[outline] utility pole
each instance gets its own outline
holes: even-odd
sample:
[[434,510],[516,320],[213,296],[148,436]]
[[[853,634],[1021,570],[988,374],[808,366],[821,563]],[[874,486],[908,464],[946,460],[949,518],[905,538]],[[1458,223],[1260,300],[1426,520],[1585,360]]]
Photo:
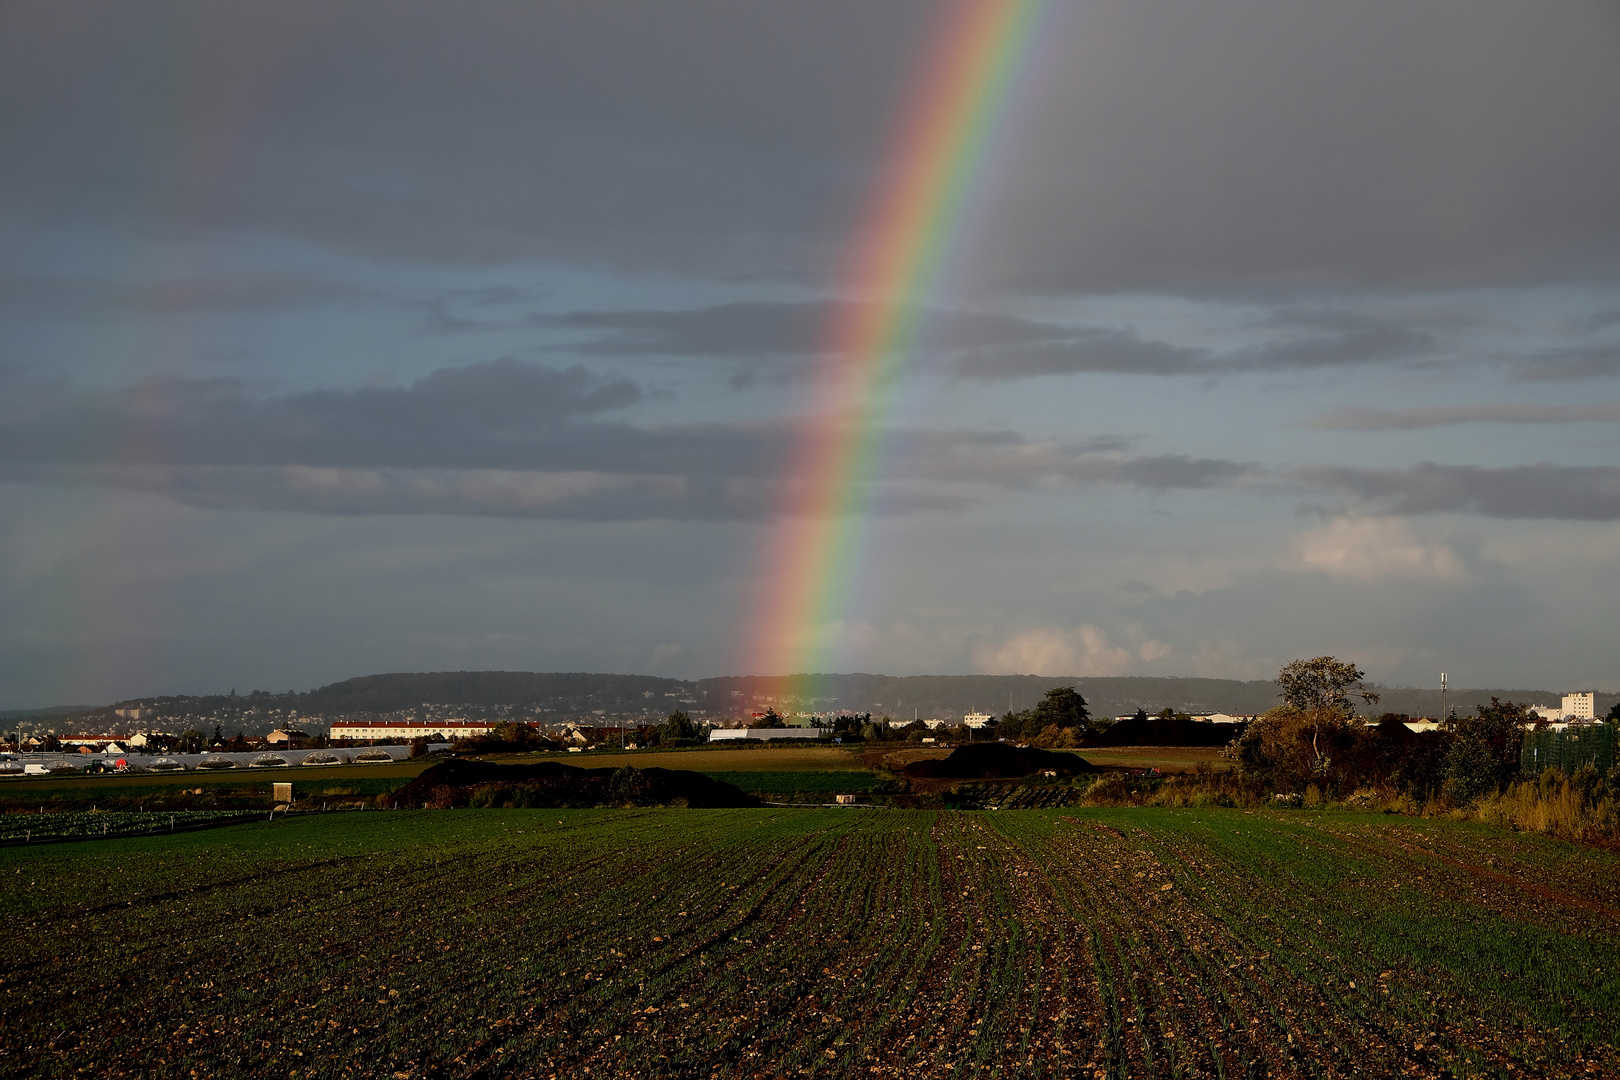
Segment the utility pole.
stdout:
[[1451,727],[1450,717],[1447,708],[1447,674],[1442,672],[1440,676],[1440,683],[1442,698],[1441,720],[1444,730],[1450,731]]

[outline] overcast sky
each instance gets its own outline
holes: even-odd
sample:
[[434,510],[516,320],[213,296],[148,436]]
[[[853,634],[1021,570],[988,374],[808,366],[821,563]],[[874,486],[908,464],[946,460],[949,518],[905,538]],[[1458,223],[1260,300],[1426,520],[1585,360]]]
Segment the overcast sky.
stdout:
[[[12,0],[0,7],[0,708],[95,702],[152,693],[304,688],[371,671],[483,668],[613,671],[693,677],[737,673],[758,558],[829,322],[851,296],[835,273],[895,141],[895,114],[941,4],[917,2],[304,2]],[[1620,8],[1610,1],[1053,2],[996,133],[892,411],[855,601],[831,632],[840,671],[1266,677],[1291,658],[1334,652],[1390,685],[1620,686]]]

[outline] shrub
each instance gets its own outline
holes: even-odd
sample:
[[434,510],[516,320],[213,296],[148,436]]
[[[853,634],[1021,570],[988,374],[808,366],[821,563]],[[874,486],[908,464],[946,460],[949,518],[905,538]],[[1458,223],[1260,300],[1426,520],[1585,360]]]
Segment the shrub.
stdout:
[[1567,777],[1559,769],[1550,767],[1533,779],[1510,783],[1501,791],[1480,796],[1467,816],[1483,822],[1532,832],[1545,833],[1572,840],[1620,839],[1620,769],[1607,776],[1588,766]]
[[1459,720],[1447,754],[1444,789],[1447,796],[1460,804],[1466,804],[1484,795],[1501,791],[1518,773],[1524,725],[1528,719],[1527,710],[1511,702],[1501,702],[1493,696],[1489,706],[1479,706],[1477,716]]

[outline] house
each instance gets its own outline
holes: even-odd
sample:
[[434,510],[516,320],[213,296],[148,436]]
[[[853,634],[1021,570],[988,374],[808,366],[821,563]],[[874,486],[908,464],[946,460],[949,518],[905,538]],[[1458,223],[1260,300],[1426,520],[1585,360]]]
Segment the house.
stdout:
[[288,748],[296,743],[309,739],[310,735],[303,731],[295,729],[278,729],[268,734],[265,739],[266,745],[284,748]]

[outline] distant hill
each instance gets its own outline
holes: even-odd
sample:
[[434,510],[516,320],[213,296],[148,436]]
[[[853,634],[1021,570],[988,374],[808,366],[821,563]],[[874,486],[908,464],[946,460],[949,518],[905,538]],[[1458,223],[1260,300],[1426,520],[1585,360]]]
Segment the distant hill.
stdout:
[[[144,698],[91,709],[51,709],[12,714],[61,721],[64,731],[78,718],[85,724],[114,724],[113,709],[135,706],[154,709],[154,722],[223,726],[225,733],[261,734],[279,726],[355,714],[410,713],[426,718],[465,714],[476,717],[524,716],[547,720],[651,720],[678,708],[716,720],[743,716],[771,705],[785,712],[863,711],[900,720],[913,717],[956,719],[969,712],[1001,713],[1033,707],[1051,687],[1076,686],[1096,716],[1114,716],[1170,708],[1184,712],[1258,713],[1279,702],[1273,681],[1139,676],[1072,678],[1029,676],[892,676],[864,673],[820,675],[808,679],[728,676],[693,681],[625,674],[460,671],[366,675],[299,692]],[[1383,700],[1367,711],[1437,716],[1440,708],[1439,690],[1378,688]],[[1451,690],[1449,700],[1462,713],[1494,697],[1530,704],[1557,704],[1560,695],[1545,690],[1460,688]],[[1620,697],[1600,694],[1597,699],[1600,715]],[[812,700],[792,698],[808,685]]]
[[672,679],[637,675],[487,671],[380,674],[353,678],[298,695],[300,711],[325,712],[399,711],[427,704],[465,704],[489,707],[540,704],[558,711],[587,713],[596,708],[639,711],[656,698],[661,709],[665,696],[689,696],[693,684]]
[[44,720],[56,717],[84,714],[95,711],[95,707],[87,706],[53,706],[44,708],[12,710],[0,710],[0,722],[8,722],[20,720]]

